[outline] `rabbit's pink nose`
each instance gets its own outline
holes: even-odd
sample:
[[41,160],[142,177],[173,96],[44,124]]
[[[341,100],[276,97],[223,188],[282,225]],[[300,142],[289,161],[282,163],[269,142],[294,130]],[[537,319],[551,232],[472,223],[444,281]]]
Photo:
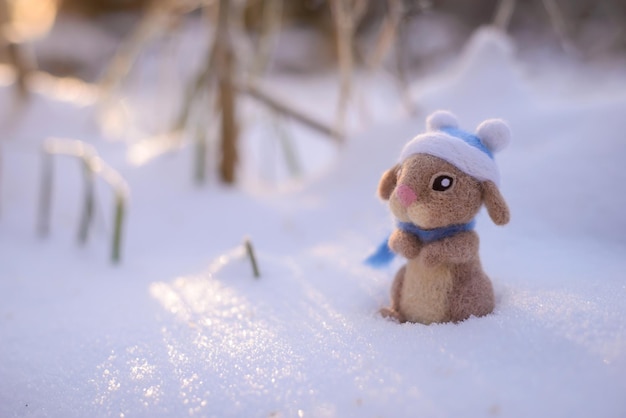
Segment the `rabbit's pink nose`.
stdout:
[[396,188],[396,194],[401,203],[404,207],[408,207],[417,200],[417,196],[413,190],[409,187],[405,185],[401,184]]

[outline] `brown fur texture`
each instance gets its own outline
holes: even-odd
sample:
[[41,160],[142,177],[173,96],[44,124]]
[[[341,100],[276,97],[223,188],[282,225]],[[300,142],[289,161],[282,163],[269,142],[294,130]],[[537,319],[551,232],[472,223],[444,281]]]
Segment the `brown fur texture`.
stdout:
[[[389,246],[395,252],[407,258],[407,263],[397,273],[392,286],[390,307],[381,309],[381,314],[401,322],[437,323],[462,321],[473,315],[482,316],[492,312],[495,304],[491,282],[483,270],[479,258],[479,237],[474,231],[467,231],[429,243],[423,243],[415,235],[398,229],[393,232],[389,240]],[[440,158],[425,154],[415,154],[383,174],[379,183],[378,192],[381,198],[389,201],[390,210],[399,221],[412,223],[426,230],[470,222],[476,215],[483,203],[494,223],[501,225],[507,223],[510,217],[508,208],[495,183],[488,181],[481,182]],[[446,190],[435,190],[434,183],[442,175],[452,179],[452,185]]]

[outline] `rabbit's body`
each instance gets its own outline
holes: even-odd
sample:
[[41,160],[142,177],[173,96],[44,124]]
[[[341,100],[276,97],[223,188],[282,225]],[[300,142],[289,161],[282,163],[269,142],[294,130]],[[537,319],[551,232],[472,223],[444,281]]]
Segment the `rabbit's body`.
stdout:
[[425,244],[417,256],[407,260],[406,265],[398,271],[392,287],[392,308],[385,312],[401,321],[417,322],[425,324],[447,322],[457,322],[472,316],[483,316],[493,311],[495,303],[491,282],[482,269],[478,255],[478,245],[471,245],[467,252],[467,241],[479,241],[474,231],[462,233],[475,236],[469,240],[461,236],[446,238],[447,244],[464,248],[464,252],[474,253],[473,257],[466,261],[451,260],[433,265],[426,260],[428,251],[438,251],[437,243]]
[[419,258],[408,260],[403,278],[398,277],[402,284],[397,305],[397,311],[405,321],[429,324],[435,322],[447,322],[451,320],[450,308],[455,279],[452,266],[445,265],[427,266]]
[[[508,208],[496,185],[497,173],[488,145],[494,148],[501,145],[497,141],[508,140],[509,131],[502,121],[490,120],[481,125],[476,136],[451,128],[455,136],[461,132],[465,137],[458,139],[432,127],[428,129],[436,132],[417,137],[405,147],[401,162],[385,173],[379,182],[379,195],[389,202],[389,206],[400,227],[392,233],[388,243],[391,250],[405,257],[408,263],[397,272],[392,288],[391,307],[382,309],[380,313],[398,320],[423,323],[458,322],[473,316],[482,316],[491,313],[495,306],[493,288],[480,263],[478,235],[473,230],[474,218],[484,203],[493,222],[499,225],[507,223],[509,219]],[[438,112],[429,118],[428,124],[456,122],[448,112]],[[446,159],[445,151],[453,156]]]

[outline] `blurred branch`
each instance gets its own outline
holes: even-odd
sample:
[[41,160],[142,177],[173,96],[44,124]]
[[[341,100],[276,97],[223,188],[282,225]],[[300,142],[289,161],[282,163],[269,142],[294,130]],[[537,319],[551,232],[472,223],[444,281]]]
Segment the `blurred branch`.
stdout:
[[272,47],[276,39],[276,35],[281,24],[283,9],[283,0],[265,0],[263,3],[263,8],[261,26],[259,37],[258,51],[254,59],[251,71],[252,75],[258,75],[264,72],[268,64],[270,55],[272,51]]
[[[374,52],[370,60],[369,65],[375,68],[381,66],[385,57],[392,48],[394,49],[395,67],[394,79],[399,90],[399,94],[405,107],[409,114],[415,114],[416,107],[410,94],[411,90],[406,72],[406,41],[405,20],[411,11],[411,6],[407,6],[402,0],[387,0],[387,12],[378,36]],[[419,11],[426,6],[418,5]]]
[[567,26],[560,9],[555,0],[541,0],[549,17],[552,26],[556,34],[560,41],[561,46],[566,53],[574,54],[575,49],[570,42],[567,35],[568,31]]
[[229,13],[230,5],[228,0],[220,0],[217,28],[215,39],[216,62],[219,76],[218,85],[218,99],[221,112],[221,156],[219,168],[221,180],[230,185],[235,182],[235,172],[238,159],[238,151],[237,147],[238,137],[238,130],[235,113],[235,93],[232,79],[234,68],[234,56],[229,31]]
[[366,10],[367,4],[366,0],[331,0],[330,5],[334,20],[336,35],[337,49],[340,71],[340,91],[339,95],[336,125],[339,132],[343,132],[346,116],[347,106],[351,96],[353,71],[354,63],[353,45],[357,24],[363,16]]
[[100,83],[103,91],[109,94],[118,86],[121,81],[128,73],[145,42],[149,39],[157,25],[157,19],[160,21],[163,17],[161,13],[152,8],[140,22],[129,38],[124,41],[111,61],[110,65],[106,69]]
[[206,89],[210,89],[211,85],[210,83],[213,72],[216,59],[216,53],[217,49],[215,43],[214,43],[205,61],[206,65],[196,76],[191,83],[188,84],[183,101],[182,100],[183,105],[174,125],[174,130],[176,131],[183,130],[187,123],[191,114],[191,110],[199,95]]
[[251,83],[242,83],[236,83],[237,90],[241,93],[247,95],[275,111],[290,117],[303,124],[323,134],[336,142],[341,142],[343,139],[343,135],[335,129],[316,120],[304,113],[297,111],[294,107],[271,96],[260,88]]
[[146,13],[129,37],[122,43],[110,64],[105,71],[100,83],[105,97],[110,96],[114,90],[118,87],[122,79],[126,76],[146,42],[150,39],[165,26],[170,19],[170,14],[173,8],[174,0],[156,0],[148,9]]
[[273,116],[273,125],[285,159],[286,165],[290,175],[294,178],[299,178],[302,173],[301,165],[297,156],[297,155],[292,138],[286,131],[281,123],[279,115],[275,113]]
[[387,0],[387,5],[388,11],[385,17],[377,39],[373,54],[370,60],[370,65],[376,67],[380,66],[384,58],[396,41],[402,19],[403,11],[403,4],[401,0]]
[[414,115],[416,112],[416,106],[411,95],[411,89],[409,83],[409,78],[407,74],[407,69],[406,54],[405,52],[408,48],[406,44],[407,42],[407,32],[404,25],[402,23],[397,27],[398,32],[397,36],[395,56],[396,64],[397,78],[400,91],[400,95],[403,103],[409,114]]

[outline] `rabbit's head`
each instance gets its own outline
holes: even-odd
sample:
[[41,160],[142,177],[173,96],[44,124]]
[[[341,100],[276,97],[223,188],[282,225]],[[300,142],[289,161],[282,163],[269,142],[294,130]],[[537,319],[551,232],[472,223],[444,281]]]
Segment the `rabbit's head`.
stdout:
[[424,229],[431,229],[470,222],[484,203],[492,220],[499,225],[507,224],[510,216],[508,208],[498,189],[499,174],[493,158],[493,153],[503,148],[509,142],[510,132],[506,124],[500,120],[489,120],[480,124],[475,135],[457,129],[456,118],[448,112],[438,110],[427,119],[428,130],[425,134],[419,135],[407,144],[402,152],[399,163],[384,173],[380,181],[378,192],[381,198],[389,201],[391,211],[399,221],[412,223]]

